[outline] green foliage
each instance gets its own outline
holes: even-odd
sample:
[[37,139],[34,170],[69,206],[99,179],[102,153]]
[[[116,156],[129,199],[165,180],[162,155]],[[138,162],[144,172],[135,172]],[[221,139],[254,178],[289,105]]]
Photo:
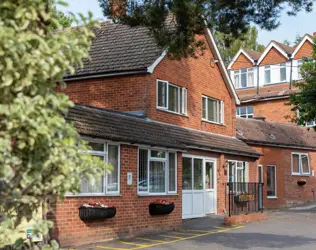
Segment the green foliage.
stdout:
[[291,42],[287,39],[286,38],[283,42],[283,44],[290,46]]
[[[69,15],[67,15],[61,11],[57,10],[56,6],[55,5],[52,9],[52,13],[53,17],[57,19],[58,20],[60,25],[64,28],[70,27],[75,20],[75,18],[73,16]],[[53,27],[57,28],[56,26]]]
[[[237,38],[231,37],[226,37],[230,35],[226,35],[220,32],[215,32],[215,35],[216,41],[222,57],[226,64],[229,63],[236,54],[240,48],[245,48],[256,51],[261,52],[265,49],[264,45],[259,44],[257,41],[258,35],[258,31],[256,27],[248,27],[248,29],[246,33]],[[233,41],[231,43],[227,45],[225,41],[229,40]]]
[[[80,19],[82,25],[77,28],[69,28],[57,33],[55,28],[60,29],[64,27],[65,22],[61,21],[60,15],[56,15],[52,7],[59,3],[54,1],[30,0],[1,0],[0,6],[0,153],[0,246],[13,243],[11,237],[17,230],[23,220],[31,220],[34,213],[40,209],[46,198],[55,199],[62,199],[67,192],[78,192],[81,178],[87,178],[93,182],[95,176],[101,176],[106,165],[98,159],[82,152],[89,148],[80,137],[73,125],[67,122],[64,117],[69,109],[73,104],[66,95],[55,92],[57,83],[63,86],[63,77],[66,71],[74,72],[74,68],[82,65],[82,58],[88,58],[89,50],[94,33],[91,29],[96,23],[91,21],[91,15],[87,18]],[[36,223],[33,227],[45,234],[52,223],[45,221]],[[56,248],[56,243],[52,243],[52,248]],[[16,247],[23,241],[18,241]]]
[[[288,15],[295,15],[302,10],[311,11],[314,0],[290,0],[268,1],[257,0],[247,1],[217,0],[164,0],[158,1],[136,0],[99,0],[100,5],[103,10],[105,16],[109,16],[116,22],[133,25],[142,25],[148,27],[150,31],[160,45],[168,50],[170,54],[179,58],[193,55],[205,45],[195,36],[201,33],[205,27],[209,27],[213,32],[217,31],[228,35],[226,45],[231,43],[232,39],[246,33],[249,26],[253,23],[263,29],[272,30],[279,26],[279,18],[283,10],[286,9]],[[170,21],[172,22],[173,28],[170,28]]]
[[[316,47],[314,44],[313,53],[313,60],[305,59],[301,68],[301,73],[303,80],[302,82],[297,82],[293,84],[301,91],[297,94],[291,96],[288,105],[292,105],[292,111],[298,112],[300,116],[296,116],[291,119],[299,125],[304,125],[308,122],[316,120]],[[315,41],[316,43],[316,38]]]

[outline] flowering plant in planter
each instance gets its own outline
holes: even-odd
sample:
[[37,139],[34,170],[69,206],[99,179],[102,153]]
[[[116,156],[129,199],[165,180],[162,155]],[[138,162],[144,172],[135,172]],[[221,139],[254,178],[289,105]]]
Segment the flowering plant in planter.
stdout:
[[116,214],[116,209],[114,206],[107,204],[103,204],[99,202],[91,202],[83,204],[80,208],[79,206],[79,217],[83,220],[101,220],[109,218],[113,218]]
[[303,179],[299,179],[297,182],[297,184],[302,186],[306,184],[307,183],[306,180]]
[[149,213],[152,215],[162,215],[169,214],[173,211],[175,207],[174,202],[170,202],[165,200],[155,200],[149,204]]
[[174,204],[174,202],[170,202],[165,200],[156,200],[152,202],[149,204],[163,205],[169,205]]

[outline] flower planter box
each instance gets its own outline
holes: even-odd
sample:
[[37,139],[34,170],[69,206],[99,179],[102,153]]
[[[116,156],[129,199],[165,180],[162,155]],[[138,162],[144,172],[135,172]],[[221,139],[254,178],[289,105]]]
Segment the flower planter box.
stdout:
[[303,186],[307,183],[306,180],[298,180],[297,183],[299,186]]
[[149,207],[149,211],[150,215],[164,215],[169,214],[173,211],[175,207],[173,203],[171,204],[166,205],[162,204],[150,204]]
[[105,208],[94,208],[84,207],[80,207],[79,210],[79,216],[81,220],[103,220],[107,219],[112,218],[116,215],[116,209],[115,207]]

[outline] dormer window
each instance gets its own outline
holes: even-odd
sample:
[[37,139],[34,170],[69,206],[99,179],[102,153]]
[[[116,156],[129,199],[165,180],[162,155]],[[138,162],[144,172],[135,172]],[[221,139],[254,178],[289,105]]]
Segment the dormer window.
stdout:
[[254,85],[254,68],[246,68],[248,69],[243,69],[234,71],[234,82],[235,86],[237,89],[242,88],[253,87]]
[[157,80],[157,108],[175,113],[180,114],[186,114],[187,112],[187,90],[188,89],[177,86],[166,81],[161,80]]
[[298,65],[297,64],[298,75],[298,79],[302,79],[302,76],[300,72],[301,71],[301,67],[303,63],[303,62],[301,59],[297,61]]
[[280,63],[280,82],[285,82],[286,80],[286,63]]
[[271,83],[271,67],[270,65],[266,65],[264,66],[265,76],[265,84],[267,84]]

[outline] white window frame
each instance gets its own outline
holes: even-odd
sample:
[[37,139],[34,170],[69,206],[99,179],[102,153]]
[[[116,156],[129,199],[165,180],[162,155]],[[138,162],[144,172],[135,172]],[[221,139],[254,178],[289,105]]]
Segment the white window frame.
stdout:
[[[271,78],[272,74],[271,76],[271,65],[265,65],[264,68],[264,85],[272,84],[270,83],[272,82]],[[269,71],[270,73],[270,82],[266,82],[266,71]]]
[[[236,89],[240,89],[251,88],[255,87],[255,68],[253,67],[251,68],[245,68],[233,71],[234,73],[234,85]],[[242,79],[241,75],[242,75],[241,71],[243,70],[246,70],[246,87],[243,87],[241,83],[242,83],[241,79]],[[249,74],[252,73],[253,75],[253,85],[249,85]],[[238,78],[238,83],[237,85],[235,79],[236,75]]]
[[[287,67],[286,62],[282,62],[284,63],[280,63],[279,69],[280,73],[280,82],[287,82]],[[282,76],[281,72],[283,68],[285,71],[285,78],[283,81],[281,78],[281,74]]]
[[104,145],[104,149],[103,153],[100,151],[89,150],[82,153],[88,153],[92,155],[93,156],[103,156],[106,163],[108,163],[108,147],[109,145],[113,145],[118,146],[118,190],[116,191],[107,191],[108,175],[107,171],[105,170],[104,169],[103,180],[104,185],[103,188],[103,192],[101,193],[73,193],[75,194],[70,193],[66,194],[66,197],[72,197],[70,196],[78,197],[82,196],[85,197],[92,196],[90,197],[97,196],[116,196],[120,195],[120,144],[115,142],[107,141],[99,139],[95,139],[89,138],[84,137],[83,139],[88,142],[95,143],[103,144]]
[[[247,119],[254,118],[254,106],[244,106],[242,107],[237,107],[236,110],[236,116],[238,117],[242,117],[241,114],[238,114],[238,110],[240,110],[242,108],[246,108],[246,116],[245,118]],[[253,111],[252,113],[248,112],[248,108],[249,108],[252,107]],[[251,117],[248,116],[253,116]]]
[[[187,101],[188,103],[187,96],[187,90],[186,88],[175,85],[167,81],[158,79],[156,81],[156,107],[157,109],[166,111],[171,113],[183,115],[187,115]],[[176,111],[169,110],[169,86],[172,86],[178,89],[178,104],[177,104],[179,112],[174,112]],[[159,86],[159,82],[165,83],[166,85],[166,107],[162,106],[159,106],[158,101],[159,95],[158,97],[159,90],[158,92]],[[182,103],[181,101],[182,99]]]
[[[225,124],[224,101],[219,100],[214,98],[209,97],[205,95],[202,95],[202,121],[208,122],[211,123],[220,125],[224,125]],[[216,121],[212,121],[208,119],[208,99],[210,99],[219,103],[216,105],[218,106],[217,117],[218,122]],[[205,102],[206,118],[203,118],[203,103],[205,99]]]
[[[308,153],[292,152],[291,155],[291,165],[292,175],[295,176],[310,176],[310,164],[309,157]],[[294,172],[293,169],[293,155],[298,155],[299,157],[299,172]],[[307,173],[308,172],[303,172],[302,160],[302,156],[307,156],[307,160],[309,172]]]
[[[139,147],[138,149],[137,174],[137,180],[136,178],[137,186],[137,194],[140,196],[161,196],[176,195],[177,193],[177,179],[178,165],[177,152],[175,151],[170,151],[162,149],[157,148],[143,147]],[[150,162],[152,161],[165,162],[165,192],[157,193],[151,193],[149,190],[150,181],[149,178],[150,174],[149,172]],[[147,150],[148,155],[147,162],[147,191],[139,191],[138,181],[139,177],[139,151],[142,150]],[[169,153],[174,153],[175,155],[175,191],[169,191]],[[166,155],[166,158],[159,158],[151,157],[151,151],[164,151]]]
[[[270,199],[272,198],[273,199],[277,198],[277,178],[276,165],[270,165],[272,164],[268,165],[267,164],[267,169],[268,171],[268,167],[274,167],[275,184],[275,196],[268,196],[267,194],[267,198]],[[266,185],[268,186],[268,182]],[[268,175],[267,178],[268,180]]]
[[302,79],[302,76],[300,72],[301,68],[302,64],[303,66],[303,61],[304,60],[300,59],[298,60],[297,61],[297,71],[298,69],[297,74],[297,79],[300,80]]
[[[228,160],[227,171],[227,182],[230,183],[229,176],[230,176],[229,165],[230,162],[235,162],[235,173],[234,173],[237,180],[237,172],[238,166],[238,162],[243,164],[243,165],[245,168],[245,182],[248,182],[249,180],[249,166],[248,162],[236,160]],[[235,179],[232,183],[236,182]],[[245,167],[244,165],[245,163]]]
[[[306,127],[315,127],[316,125],[316,120],[310,122],[306,122]],[[308,123],[309,123],[309,124],[308,125]]]

